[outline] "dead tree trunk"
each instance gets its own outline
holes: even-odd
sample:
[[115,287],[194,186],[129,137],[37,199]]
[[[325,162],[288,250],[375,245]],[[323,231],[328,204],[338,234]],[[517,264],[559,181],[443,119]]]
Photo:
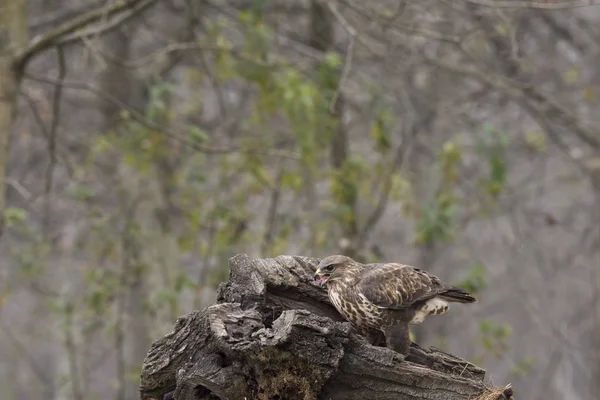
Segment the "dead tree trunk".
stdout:
[[272,259],[251,259],[244,254],[230,259],[230,279],[219,287],[218,304],[179,318],[172,332],[153,343],[142,368],[140,394],[142,400],[173,398],[179,400],[214,399],[242,400],[309,399],[378,399],[509,400],[513,393],[509,386],[495,391],[484,384],[485,371],[465,361],[435,349],[425,350],[414,344],[407,358],[386,348],[372,346],[354,332],[330,304],[325,291],[311,282],[318,259],[294,256],[282,256]]

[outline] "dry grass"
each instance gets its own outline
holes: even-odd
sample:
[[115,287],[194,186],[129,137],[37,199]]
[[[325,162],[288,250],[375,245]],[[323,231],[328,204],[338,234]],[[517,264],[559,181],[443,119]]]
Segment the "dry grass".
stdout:
[[504,388],[491,390],[483,394],[479,397],[473,400],[515,400],[514,393],[511,384],[507,384]]

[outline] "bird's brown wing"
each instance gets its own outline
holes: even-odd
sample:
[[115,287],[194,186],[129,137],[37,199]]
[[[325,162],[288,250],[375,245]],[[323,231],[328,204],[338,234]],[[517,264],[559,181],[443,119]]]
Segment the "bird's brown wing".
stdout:
[[379,307],[395,309],[401,309],[406,308],[420,301],[425,301],[434,297],[445,290],[447,286],[437,277],[419,269],[414,268],[410,266],[399,264],[372,264],[366,268],[358,285],[359,292],[366,297],[367,300]]

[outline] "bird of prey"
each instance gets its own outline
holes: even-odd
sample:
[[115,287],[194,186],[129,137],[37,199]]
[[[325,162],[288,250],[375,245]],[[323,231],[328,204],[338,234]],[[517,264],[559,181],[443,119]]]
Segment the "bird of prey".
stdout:
[[460,288],[445,283],[435,276],[420,269],[398,263],[372,264],[361,264],[348,257],[340,255],[332,255],[321,260],[313,278],[322,287],[326,286],[329,298],[339,313],[362,334],[381,331],[385,337],[386,347],[407,356],[410,348],[409,325],[421,323],[429,315],[436,315],[448,312],[450,302],[473,303],[477,301],[471,294]]

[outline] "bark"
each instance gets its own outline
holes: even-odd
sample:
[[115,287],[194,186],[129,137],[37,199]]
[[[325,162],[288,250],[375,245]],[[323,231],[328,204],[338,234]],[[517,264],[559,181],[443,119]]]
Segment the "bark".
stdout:
[[414,343],[407,358],[386,348],[372,346],[354,332],[330,304],[325,291],[311,282],[318,259],[294,256],[282,256],[272,259],[251,259],[243,254],[230,259],[230,279],[219,287],[217,304],[179,318],[172,331],[152,344],[142,368],[140,398],[145,400],[175,397],[179,400],[212,399],[289,399],[445,399],[511,399],[512,393],[510,386],[494,391],[484,384],[485,371],[465,361],[436,349],[422,349]]
[[13,122],[16,115],[17,99],[22,73],[21,65],[17,63],[17,51],[26,45],[29,36],[27,13],[27,0],[0,0],[0,236],[4,225],[4,215],[6,208],[6,182],[11,133]]

